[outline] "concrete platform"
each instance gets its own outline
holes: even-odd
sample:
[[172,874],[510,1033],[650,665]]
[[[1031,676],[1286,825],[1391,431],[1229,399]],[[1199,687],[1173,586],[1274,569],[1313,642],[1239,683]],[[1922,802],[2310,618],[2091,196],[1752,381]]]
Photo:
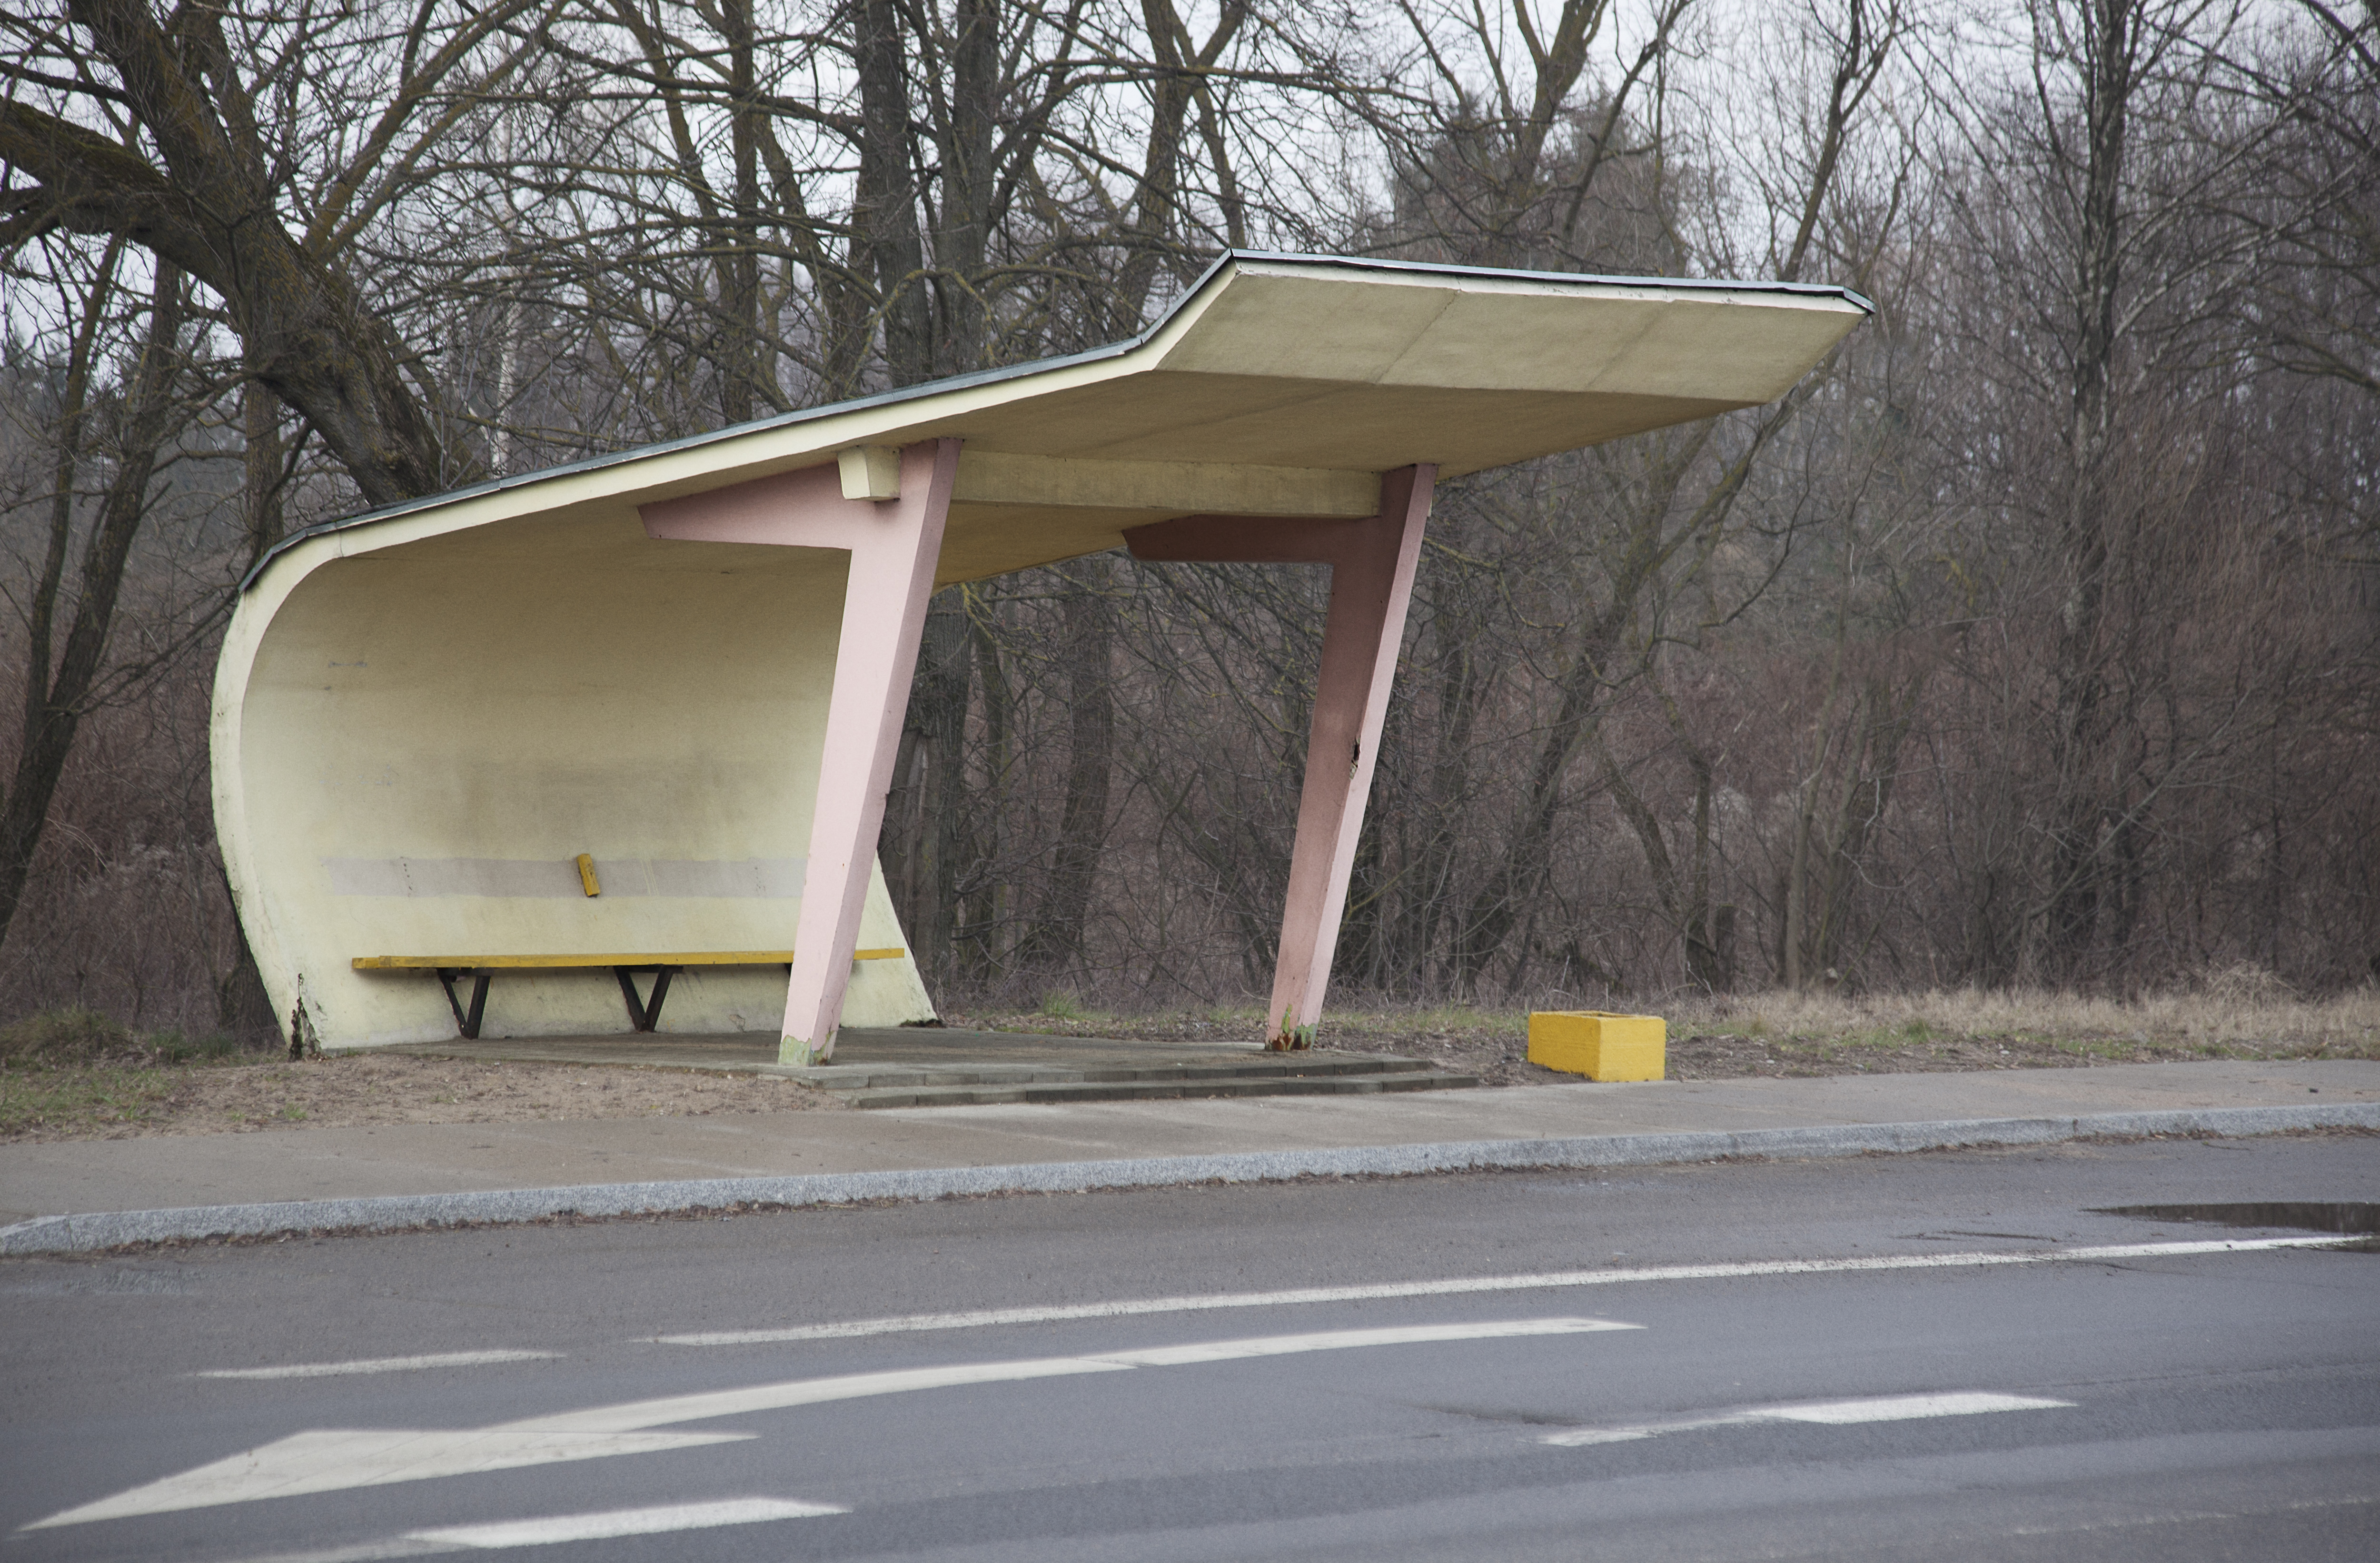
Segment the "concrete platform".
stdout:
[[939,1028],[844,1029],[833,1064],[808,1068],[777,1063],[779,1037],[773,1032],[677,1036],[662,1033],[552,1038],[462,1040],[403,1045],[381,1051],[441,1057],[674,1069],[794,1078],[867,1108],[1290,1095],[1339,1095],[1467,1088],[1478,1085],[1476,1077],[1435,1070],[1427,1060],[1319,1050],[1277,1054],[1251,1044],[1184,1044]]

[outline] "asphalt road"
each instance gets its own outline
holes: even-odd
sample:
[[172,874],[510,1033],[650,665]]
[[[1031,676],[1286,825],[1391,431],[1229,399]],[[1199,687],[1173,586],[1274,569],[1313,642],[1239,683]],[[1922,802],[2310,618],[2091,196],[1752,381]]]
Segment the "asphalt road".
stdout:
[[0,1558],[358,1559],[464,1553],[543,1559],[916,1558],[985,1560],[1305,1558],[2370,1558],[2380,1556],[2380,1254],[2292,1248],[2182,1253],[2171,1245],[2298,1236],[2090,1214],[2096,1205],[2380,1199],[2380,1138],[2340,1136],[1937,1154],[1836,1162],[1202,1189],[207,1248],[0,1264]]

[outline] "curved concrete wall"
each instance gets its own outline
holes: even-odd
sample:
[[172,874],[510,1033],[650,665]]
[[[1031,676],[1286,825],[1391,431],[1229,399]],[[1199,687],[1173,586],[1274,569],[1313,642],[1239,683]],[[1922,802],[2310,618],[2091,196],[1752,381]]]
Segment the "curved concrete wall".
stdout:
[[[219,668],[213,716],[217,824],[233,888],[267,988],[285,1025],[299,1004],[324,1046],[363,1046],[452,1037],[455,1024],[433,977],[422,972],[355,972],[354,958],[788,949],[793,942],[849,556],[837,551],[650,541],[630,516],[524,519],[460,530],[393,529],[368,553],[364,538],[312,538],[282,556],[242,597]],[[482,1031],[489,1036],[625,1032],[628,1024],[613,975],[602,971],[498,975]],[[782,966],[685,971],[673,983],[662,1032],[774,1031],[786,1001]],[[846,1024],[884,1026],[933,1016],[912,959],[860,962],[848,992]],[[876,871],[857,941],[863,948],[907,946]],[[580,852],[594,858],[603,893],[586,898],[572,864]]]

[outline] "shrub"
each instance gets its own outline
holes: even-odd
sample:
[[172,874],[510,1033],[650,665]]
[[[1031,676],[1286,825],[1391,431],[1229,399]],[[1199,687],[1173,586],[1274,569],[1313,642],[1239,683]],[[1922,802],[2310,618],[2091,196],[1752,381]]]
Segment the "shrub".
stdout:
[[76,1006],[40,1012],[0,1030],[0,1058],[13,1064],[55,1067],[125,1060],[146,1053],[139,1039],[126,1027],[98,1011]]

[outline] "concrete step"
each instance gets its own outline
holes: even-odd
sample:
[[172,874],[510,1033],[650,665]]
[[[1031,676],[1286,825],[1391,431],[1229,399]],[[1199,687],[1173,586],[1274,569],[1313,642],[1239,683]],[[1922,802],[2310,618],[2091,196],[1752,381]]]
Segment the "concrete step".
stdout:
[[1270,1096],[1277,1095],[1359,1094],[1477,1087],[1478,1077],[1435,1070],[1418,1060],[1379,1060],[1393,1067],[1369,1070],[1335,1069],[1311,1074],[1279,1071],[1236,1074],[1212,1070],[1176,1070],[1170,1078],[1090,1079],[828,1088],[850,1105],[864,1108]]
[[876,1089],[977,1086],[1003,1087],[1082,1083],[1181,1083],[1297,1078],[1312,1079],[1425,1072],[1432,1068],[1427,1060],[1378,1056],[1318,1054],[1248,1054],[1210,1056],[1191,1060],[1142,1062],[1111,1058],[1083,1063],[1010,1063],[826,1065],[805,1068],[786,1068],[783,1072],[820,1088],[840,1093]]

